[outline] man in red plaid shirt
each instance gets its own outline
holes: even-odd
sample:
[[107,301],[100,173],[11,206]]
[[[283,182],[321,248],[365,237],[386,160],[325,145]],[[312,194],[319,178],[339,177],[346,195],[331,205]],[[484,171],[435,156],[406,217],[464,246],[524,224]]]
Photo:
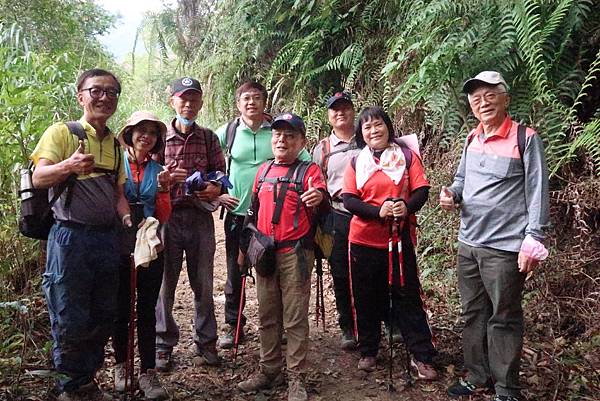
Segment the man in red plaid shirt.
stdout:
[[168,126],[162,163],[170,170],[173,184],[171,188],[172,215],[165,228],[165,265],[162,285],[156,311],[157,323],[157,346],[156,369],[167,372],[172,366],[172,351],[179,339],[179,330],[172,313],[177,283],[185,254],[189,282],[194,294],[194,341],[197,354],[206,365],[217,365],[219,360],[215,345],[217,337],[213,295],[213,275],[215,246],[214,223],[211,212],[215,209],[222,191],[220,184],[209,182],[205,189],[186,194],[185,180],[197,170],[205,174],[217,171],[225,172],[225,161],[217,136],[210,130],[197,125],[195,120],[203,104],[201,87],[198,81],[189,77],[183,77],[171,83],[169,104],[177,114]]

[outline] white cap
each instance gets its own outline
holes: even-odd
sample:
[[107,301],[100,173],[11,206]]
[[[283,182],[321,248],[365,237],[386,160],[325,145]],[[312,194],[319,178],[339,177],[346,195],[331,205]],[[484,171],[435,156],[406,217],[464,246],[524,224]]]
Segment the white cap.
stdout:
[[483,84],[494,85],[503,84],[508,91],[508,86],[506,82],[500,73],[495,71],[482,71],[473,78],[466,81],[463,85],[463,92],[468,94],[473,92],[476,89]]

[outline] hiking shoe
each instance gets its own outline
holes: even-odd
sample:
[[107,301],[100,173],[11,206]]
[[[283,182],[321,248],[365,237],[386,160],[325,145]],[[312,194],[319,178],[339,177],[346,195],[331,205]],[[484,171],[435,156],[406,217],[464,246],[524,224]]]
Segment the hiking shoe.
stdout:
[[356,349],[357,345],[356,341],[354,337],[353,332],[351,329],[345,329],[347,330],[343,330],[340,345],[342,350],[350,351]]
[[481,387],[474,384],[460,377],[459,380],[447,389],[447,393],[450,397],[455,398],[462,396],[468,396],[477,394],[485,392],[490,389],[493,390],[493,385],[489,381],[485,386]]
[[154,369],[149,369],[144,373],[140,374],[138,379],[139,385],[139,389],[144,392],[145,399],[156,401],[160,401],[169,399],[169,396],[167,392],[160,382],[157,374]]
[[112,397],[106,393],[102,392],[98,386],[93,382],[88,383],[88,384],[81,386],[76,390],[71,392],[64,392],[56,399],[59,401],[113,401]]
[[518,397],[512,396],[500,395],[496,395],[490,400],[493,401],[520,401]]
[[293,379],[289,381],[288,390],[288,401],[307,401],[308,397],[307,392],[302,381],[298,379]]
[[425,380],[429,381],[436,380],[438,376],[437,372],[432,365],[427,363],[411,359],[411,366],[416,370],[418,379]]
[[376,358],[372,356],[364,356],[366,357],[361,357],[358,363],[358,369],[363,371],[370,372],[374,371],[376,367]]
[[280,385],[285,381],[281,372],[274,377],[270,377],[260,371],[246,380],[238,383],[237,387],[244,392],[249,392],[256,391],[264,389],[269,389],[276,386]]
[[162,372],[169,372],[172,368],[172,350],[157,350],[155,360],[155,366],[157,371]]
[[196,356],[200,358],[199,363],[197,364],[201,365],[216,366],[220,364],[220,359],[214,343],[208,344],[201,347],[196,344]]
[[[228,330],[221,335],[218,339],[217,344],[219,348],[224,349],[231,349],[234,345],[235,336],[236,328],[235,326],[229,326]],[[242,342],[245,336],[243,328],[244,327],[240,327],[240,331],[239,340],[240,344]]]

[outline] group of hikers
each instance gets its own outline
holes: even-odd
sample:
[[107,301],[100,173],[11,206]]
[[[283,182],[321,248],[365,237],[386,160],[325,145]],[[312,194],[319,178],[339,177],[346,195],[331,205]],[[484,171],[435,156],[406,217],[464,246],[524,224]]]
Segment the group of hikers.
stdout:
[[[55,219],[47,241],[47,263],[42,283],[51,322],[54,367],[60,374],[57,380],[58,400],[110,400],[94,380],[104,361],[104,349],[111,338],[115,361],[114,390],[124,392],[131,369],[131,304],[135,294],[139,372],[135,385],[150,401],[170,398],[157,373],[173,369],[173,350],[181,337],[173,311],[177,284],[185,256],[189,284],[194,294],[194,351],[200,362],[213,367],[221,362],[217,349],[229,349],[244,339],[244,280],[249,268],[256,269],[260,362],[255,373],[236,385],[244,393],[288,383],[288,401],[308,400],[306,381],[310,343],[308,315],[316,226],[327,220],[334,239],[329,258],[343,351],[358,351],[358,370],[375,371],[384,322],[391,339],[405,342],[413,369],[420,380],[436,380],[438,375],[433,362],[436,351],[418,272],[415,253],[416,214],[428,200],[430,188],[418,148],[399,137],[388,114],[378,106],[365,107],[356,118],[354,101],[347,92],[334,93],[325,104],[332,132],[308,153],[305,122],[291,111],[272,117],[265,113],[268,92],[260,83],[249,81],[236,88],[235,101],[240,116],[212,132],[195,121],[204,102],[199,81],[187,76],[171,82],[168,101],[176,116],[166,124],[149,111],[135,111],[116,136],[107,126],[107,120],[115,113],[121,89],[119,79],[109,71],[94,68],[81,74],[77,81],[77,100],[84,112],[78,123],[55,123],[45,131],[32,154],[34,187],[48,188],[50,198],[64,182],[75,176],[74,182],[52,206]],[[517,123],[508,115],[509,87],[499,72],[485,71],[465,82],[463,89],[479,125],[467,137],[453,184],[440,190],[439,205],[445,210],[460,210],[458,277],[464,321],[463,348],[466,375],[447,389],[449,397],[467,396],[492,390],[494,401],[522,401],[518,374],[523,335],[522,295],[525,278],[546,255],[543,229],[548,223],[548,176],[542,143],[536,132]],[[213,214],[220,207],[227,209],[224,224],[227,272],[225,291],[225,324],[218,337],[213,296],[215,233]],[[83,140],[73,132],[84,130]]]

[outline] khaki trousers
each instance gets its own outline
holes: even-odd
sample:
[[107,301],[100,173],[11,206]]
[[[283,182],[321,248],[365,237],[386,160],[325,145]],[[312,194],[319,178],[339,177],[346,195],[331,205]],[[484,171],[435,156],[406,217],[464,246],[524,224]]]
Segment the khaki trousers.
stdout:
[[294,251],[286,253],[280,253],[276,255],[276,269],[273,275],[269,277],[256,276],[257,294],[259,305],[260,371],[268,376],[274,377],[281,371],[283,363],[281,345],[281,331],[282,323],[287,335],[287,342],[286,359],[288,374],[299,375],[305,371],[307,354],[309,345],[309,334],[308,311],[310,296],[310,277],[314,260],[314,254],[312,250],[307,250],[297,246]]

